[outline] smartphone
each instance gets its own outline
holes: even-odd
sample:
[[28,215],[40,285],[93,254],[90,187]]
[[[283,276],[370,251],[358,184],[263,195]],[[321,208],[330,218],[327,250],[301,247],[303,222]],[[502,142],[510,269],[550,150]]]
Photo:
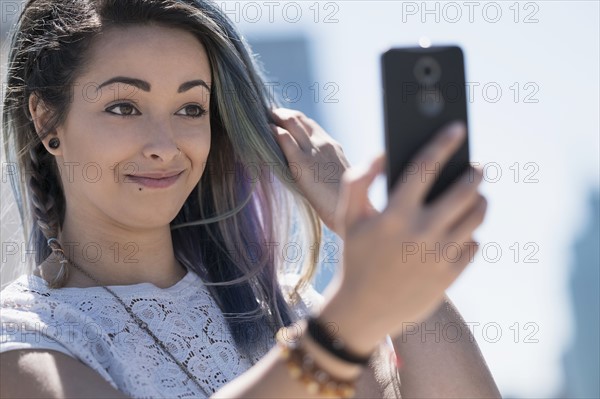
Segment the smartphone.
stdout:
[[[386,156],[387,160],[387,188],[388,198],[405,170],[409,174],[420,174],[422,180],[429,179],[435,174],[435,182],[425,198],[425,204],[432,202],[441,194],[470,166],[468,132],[466,89],[463,51],[457,46],[433,46],[428,48],[416,47],[404,47],[392,48],[381,55]],[[439,164],[429,171],[413,162],[418,151],[430,142],[443,126],[454,120],[461,120],[467,125],[467,135],[460,147],[445,165]]]

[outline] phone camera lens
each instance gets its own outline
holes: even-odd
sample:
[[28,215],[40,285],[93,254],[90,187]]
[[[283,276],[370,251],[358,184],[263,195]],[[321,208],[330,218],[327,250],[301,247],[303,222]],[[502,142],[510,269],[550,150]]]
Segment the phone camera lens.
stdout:
[[421,58],[417,60],[414,67],[413,72],[419,84],[426,86],[432,86],[436,84],[439,80],[441,76],[441,68],[438,62],[432,57],[427,56]]

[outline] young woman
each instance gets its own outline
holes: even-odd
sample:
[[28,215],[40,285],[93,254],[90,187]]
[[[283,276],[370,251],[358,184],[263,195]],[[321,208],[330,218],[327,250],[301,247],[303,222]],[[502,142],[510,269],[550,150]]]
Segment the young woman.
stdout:
[[[3,117],[3,137],[7,161],[19,167],[11,177],[25,232],[35,250],[35,270],[18,278],[2,291],[1,397],[293,397],[398,397],[402,395],[496,397],[500,396],[474,341],[428,346],[400,339],[404,323],[446,321],[464,324],[443,293],[472,259],[477,248],[471,235],[485,215],[485,200],[477,191],[482,171],[475,169],[432,206],[421,205],[431,181],[408,177],[395,192],[381,214],[368,203],[367,190],[374,178],[383,171],[384,157],[380,155],[366,171],[350,168],[340,146],[311,119],[298,112],[277,107],[266,91],[248,46],[215,4],[197,0],[86,0],[68,1],[32,0],[26,3],[11,42]],[[311,287],[321,241],[321,220],[344,240],[343,267],[322,297]],[[400,242],[460,243],[462,254],[455,260],[425,261],[419,256],[403,261]],[[455,125],[419,155],[418,164],[444,163],[460,143],[462,128]],[[304,249],[306,262],[296,274],[284,268],[279,253],[290,242]],[[314,180],[309,167],[334,162],[339,166],[336,184]],[[391,338],[405,363],[399,376],[390,363],[395,351],[385,342]]]

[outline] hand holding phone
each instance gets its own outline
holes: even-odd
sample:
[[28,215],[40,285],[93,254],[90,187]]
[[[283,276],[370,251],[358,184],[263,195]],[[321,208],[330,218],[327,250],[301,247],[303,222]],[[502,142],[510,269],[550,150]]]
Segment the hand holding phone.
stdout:
[[[343,175],[339,203],[336,209],[336,224],[344,242],[343,271],[325,294],[328,299],[319,317],[325,321],[335,322],[342,339],[353,353],[369,354],[387,333],[393,336],[401,334],[407,322],[422,322],[439,307],[448,288],[472,260],[480,244],[473,239],[473,231],[483,222],[488,201],[476,190],[484,177],[481,168],[469,168],[465,98],[448,96],[447,87],[454,86],[460,93],[464,93],[464,74],[462,70],[462,54],[454,48],[446,49],[396,49],[383,55],[386,116],[386,153],[375,158],[367,168],[352,168]],[[368,200],[369,185],[387,168],[389,204],[380,212],[371,212]],[[462,137],[442,134],[450,121],[463,121]],[[428,172],[437,169],[438,179],[423,178],[407,166],[409,161]],[[445,251],[449,246],[453,249],[452,255]]]
[[[369,353],[386,333],[394,336],[401,333],[407,322],[419,323],[440,306],[445,291],[471,262],[480,245],[473,240],[472,233],[484,220],[487,202],[477,190],[483,176],[480,168],[473,168],[473,173],[463,174],[460,180],[451,186],[444,195],[428,206],[423,206],[422,201],[433,186],[433,178],[423,182],[417,175],[410,175],[391,192],[387,206],[381,212],[371,213],[368,204],[368,191],[375,178],[384,171],[387,160],[384,153],[372,160],[368,168],[352,168],[343,176],[339,204],[336,210],[336,224],[344,241],[343,272],[331,289],[333,298],[322,314],[324,320],[334,320],[344,341],[358,353]],[[462,128],[462,138],[441,134],[437,135],[415,155],[414,160],[429,167],[433,163],[445,165],[461,144],[466,132]]]

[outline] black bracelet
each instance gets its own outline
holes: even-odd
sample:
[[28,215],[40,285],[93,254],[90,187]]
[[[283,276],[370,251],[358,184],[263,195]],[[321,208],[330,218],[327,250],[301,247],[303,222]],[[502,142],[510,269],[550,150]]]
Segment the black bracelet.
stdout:
[[345,350],[345,345],[341,338],[335,338],[332,334],[328,332],[326,326],[321,323],[316,317],[313,316],[308,318],[308,331],[313,340],[320,344],[322,347],[335,356],[345,361],[356,364],[367,365],[371,357],[371,355],[365,357],[356,355]]

